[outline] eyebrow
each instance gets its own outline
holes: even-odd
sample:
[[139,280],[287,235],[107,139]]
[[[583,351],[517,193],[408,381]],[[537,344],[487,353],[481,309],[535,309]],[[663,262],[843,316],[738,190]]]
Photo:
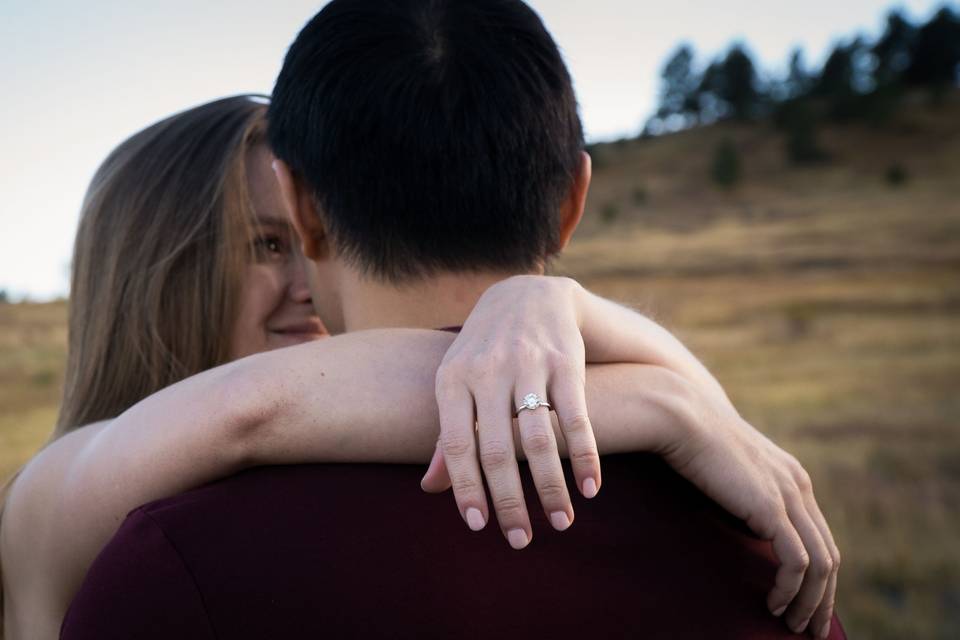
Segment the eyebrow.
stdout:
[[292,226],[286,216],[282,216],[271,213],[256,213],[253,220],[254,224],[260,226],[279,226],[289,230]]

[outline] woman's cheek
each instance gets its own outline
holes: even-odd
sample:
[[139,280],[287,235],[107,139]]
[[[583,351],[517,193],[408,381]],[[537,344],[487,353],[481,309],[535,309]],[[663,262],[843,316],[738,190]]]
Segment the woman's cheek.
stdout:
[[248,266],[241,289],[239,311],[232,342],[233,359],[268,350],[268,323],[272,314],[279,305],[282,298],[282,287],[278,281],[277,268],[272,266],[259,264]]

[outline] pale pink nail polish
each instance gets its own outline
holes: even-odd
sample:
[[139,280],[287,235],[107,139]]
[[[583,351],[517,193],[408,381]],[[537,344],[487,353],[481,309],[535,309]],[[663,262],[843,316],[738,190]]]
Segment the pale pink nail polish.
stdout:
[[829,635],[831,627],[830,620],[821,628],[819,635],[820,639],[826,639]]
[[523,529],[513,529],[507,532],[508,541],[512,548],[519,550],[524,548],[528,544],[529,540],[526,533]]
[[484,518],[480,510],[473,508],[468,508],[466,512],[466,520],[470,529],[474,531],[478,531],[484,528],[485,522]]
[[583,481],[582,490],[583,495],[587,498],[592,498],[596,496],[598,492],[596,481],[592,478],[588,478]]
[[785,611],[788,605],[784,605],[774,611],[773,610],[773,615],[777,617],[780,617]]
[[566,513],[562,511],[555,511],[550,514],[551,525],[557,530],[560,531],[566,530],[570,525],[570,520]]

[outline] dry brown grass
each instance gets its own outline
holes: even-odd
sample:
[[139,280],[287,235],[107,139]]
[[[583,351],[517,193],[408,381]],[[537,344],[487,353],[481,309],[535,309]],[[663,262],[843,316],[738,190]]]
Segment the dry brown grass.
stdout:
[[[594,214],[557,267],[600,293],[641,307],[672,329],[702,357],[728,390],[743,415],[800,458],[813,476],[819,499],[844,553],[839,599],[840,612],[852,638],[960,638],[960,100],[936,111],[916,104],[884,131],[853,127],[825,131],[824,142],[836,159],[828,165],[800,170],[787,167],[778,136],[768,128],[727,125],[660,138],[607,145],[597,150],[600,161],[588,209],[597,214],[614,204],[618,214],[614,223]],[[715,143],[723,136],[732,136],[743,155],[745,182],[731,193],[721,193],[709,185],[709,163]],[[911,179],[899,189],[884,184],[883,173],[894,161],[906,167]]]
[[66,349],[66,302],[56,302],[47,304],[0,304],[0,483],[25,461],[48,437],[55,421],[61,391]]
[[[600,293],[644,308],[672,329],[700,355],[730,392],[743,415],[801,459],[813,475],[819,499],[844,552],[839,600],[841,614],[852,638],[960,638],[960,337],[960,105],[956,100],[939,111],[916,105],[884,131],[855,127],[825,131],[823,140],[836,161],[821,167],[799,170],[787,168],[777,134],[764,127],[723,126],[650,140],[608,145],[598,149],[594,184],[588,209],[598,214],[612,205],[614,216],[590,215],[557,270],[574,275]],[[0,475],[11,472],[45,440],[55,419],[65,348],[65,304],[0,306]],[[708,183],[708,164],[715,142],[731,135],[744,155],[745,183],[732,193],[719,193]],[[895,161],[906,167],[911,180],[896,190],[883,183],[884,170]]]

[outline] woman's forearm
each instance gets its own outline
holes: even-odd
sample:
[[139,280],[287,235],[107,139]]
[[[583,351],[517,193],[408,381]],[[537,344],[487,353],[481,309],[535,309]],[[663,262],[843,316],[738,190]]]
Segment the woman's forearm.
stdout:
[[[3,524],[10,540],[3,557],[17,557],[9,576],[31,572],[33,591],[52,594],[53,608],[65,607],[92,561],[132,507],[204,484],[253,465],[310,462],[427,462],[433,453],[439,428],[434,390],[435,373],[453,336],[440,332],[405,330],[362,332],[253,356],[197,375],[152,395],[112,421],[84,427],[49,445],[24,471],[9,500]],[[607,365],[588,369],[587,392],[601,453],[658,448],[689,421],[682,394],[675,393],[675,375],[655,367]]]
[[578,308],[587,361],[593,363],[625,362],[658,365],[675,372],[732,409],[732,405],[721,385],[699,360],[674,336],[663,327],[640,313],[596,295],[573,283]]
[[[373,332],[369,332],[369,341],[351,346],[348,355],[363,370],[358,389],[358,370],[343,369],[328,371],[316,360],[305,359],[294,366],[277,358],[250,359],[247,373],[253,384],[275,389],[277,410],[270,420],[250,421],[232,437],[238,442],[244,441],[242,466],[323,462],[427,463],[434,451],[439,430],[438,413],[434,391],[436,372],[450,339],[436,332],[410,332],[405,347],[394,351]],[[605,364],[587,366],[586,389],[588,407],[601,454],[645,450],[662,452],[695,420],[693,387],[667,368],[651,365]],[[566,455],[563,437],[554,420],[561,455]],[[399,357],[406,351],[417,354],[409,359]],[[522,458],[522,446],[516,449]]]

